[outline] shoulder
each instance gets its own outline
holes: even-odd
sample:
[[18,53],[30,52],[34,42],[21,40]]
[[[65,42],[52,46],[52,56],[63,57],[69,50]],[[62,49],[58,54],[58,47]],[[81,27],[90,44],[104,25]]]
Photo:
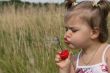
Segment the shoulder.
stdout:
[[[108,68],[108,72],[110,72],[110,48],[109,46],[106,52],[106,61]],[[109,45],[110,47],[110,44]]]
[[107,46],[109,46],[106,51],[105,56],[106,54],[106,60],[108,61],[109,60],[110,62],[110,56],[109,58],[110,54],[110,44]]
[[109,58],[110,54],[110,44],[107,46],[109,46],[107,50],[106,51],[106,58],[109,59],[110,57]]

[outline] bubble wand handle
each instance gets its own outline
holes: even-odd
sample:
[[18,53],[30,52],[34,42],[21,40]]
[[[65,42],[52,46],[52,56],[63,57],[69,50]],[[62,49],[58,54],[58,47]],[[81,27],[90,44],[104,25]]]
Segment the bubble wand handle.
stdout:
[[69,52],[66,48],[64,51],[61,45],[61,43],[59,39],[60,38],[57,38],[58,44],[61,50],[62,50],[59,54],[59,55],[62,60],[66,60],[64,59],[68,58],[69,54]]

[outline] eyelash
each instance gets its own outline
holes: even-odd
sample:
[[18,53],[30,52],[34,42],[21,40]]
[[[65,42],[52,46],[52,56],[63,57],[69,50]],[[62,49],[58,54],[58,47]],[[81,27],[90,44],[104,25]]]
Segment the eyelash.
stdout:
[[[73,32],[79,31],[74,29],[69,29]],[[66,31],[70,30],[68,29],[70,28],[66,28]]]
[[72,32],[75,32],[79,30],[73,30],[71,29]]

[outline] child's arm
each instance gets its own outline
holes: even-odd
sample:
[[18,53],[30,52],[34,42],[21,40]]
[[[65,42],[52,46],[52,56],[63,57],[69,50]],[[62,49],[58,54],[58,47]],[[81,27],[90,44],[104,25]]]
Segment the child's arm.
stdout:
[[110,57],[108,60],[109,62],[107,63],[108,65],[108,73],[110,73]]
[[110,73],[110,47],[107,52],[107,63],[108,69],[108,73]]
[[77,55],[73,55],[75,56],[72,56],[71,61],[71,66],[70,73],[76,73],[75,69],[76,65],[76,61]]
[[75,73],[75,67],[74,69],[73,65],[71,65],[70,72],[71,73]]
[[63,68],[64,67],[60,68],[62,67],[59,67],[59,73],[75,73],[75,70],[72,64],[70,63],[69,65]]

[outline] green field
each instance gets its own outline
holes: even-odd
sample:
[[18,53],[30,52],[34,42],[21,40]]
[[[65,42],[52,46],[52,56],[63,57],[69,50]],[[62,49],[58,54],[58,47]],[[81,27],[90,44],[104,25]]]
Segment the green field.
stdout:
[[[64,43],[63,42],[63,36],[65,31],[64,26],[64,22],[63,20],[65,11],[65,7],[56,7],[53,5],[51,5],[47,7],[33,8],[35,7],[30,6],[27,8],[22,7],[16,10],[14,6],[15,5],[10,5],[0,9],[0,73],[58,73],[58,70],[56,65],[55,64],[54,59],[56,51],[60,49],[57,43],[59,42],[54,39],[58,36],[61,41],[61,45],[63,48],[66,47]],[[109,23],[108,27],[110,25],[110,21]]]

